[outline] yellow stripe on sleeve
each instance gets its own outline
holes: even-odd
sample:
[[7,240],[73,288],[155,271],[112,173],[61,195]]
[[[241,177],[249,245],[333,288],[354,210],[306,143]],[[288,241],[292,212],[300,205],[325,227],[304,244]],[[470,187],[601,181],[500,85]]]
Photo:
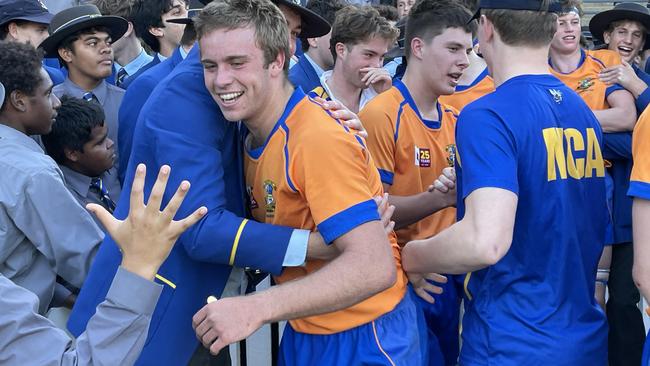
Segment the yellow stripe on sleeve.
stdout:
[[248,219],[244,219],[241,223],[236,234],[231,251],[229,262],[230,267],[234,264],[234,261],[237,250],[241,236],[242,232],[248,221]]

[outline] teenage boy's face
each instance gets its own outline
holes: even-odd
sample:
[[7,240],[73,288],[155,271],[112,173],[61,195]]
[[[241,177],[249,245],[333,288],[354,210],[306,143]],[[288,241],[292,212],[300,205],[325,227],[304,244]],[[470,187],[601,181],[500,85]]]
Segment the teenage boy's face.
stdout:
[[96,80],[101,80],[111,75],[113,62],[113,53],[111,45],[112,41],[107,32],[100,31],[81,35],[72,45],[72,51],[66,53],[70,60],[66,60],[69,69],[75,68],[81,74],[89,78]]
[[91,131],[90,140],[83,145],[83,152],[79,153],[77,163],[85,171],[81,172],[89,176],[94,177],[98,176],[113,167],[115,159],[114,142],[108,136],[108,130],[105,123],[101,126],[95,126]]
[[627,21],[617,26],[610,32],[604,32],[604,40],[607,45],[608,43],[608,49],[619,53],[622,59],[629,63],[632,63],[635,57],[638,56],[645,42],[645,30],[639,22],[633,21]]
[[16,24],[16,41],[23,43],[28,43],[36,47],[37,47],[41,44],[43,40],[47,38],[49,34],[48,31],[48,26],[47,24],[31,22],[27,22],[21,25]]
[[265,119],[269,94],[274,92],[271,82],[272,78],[284,73],[282,69],[283,61],[277,59],[266,65],[263,52],[258,46],[255,37],[255,29],[251,27],[230,30],[222,29],[213,31],[203,36],[199,42],[206,86],[227,120],[232,121],[256,121]]
[[286,20],[290,35],[290,58],[295,54],[296,43],[297,37],[301,34],[302,21],[300,15],[296,12],[288,7],[284,5],[280,5],[279,8],[284,15]]
[[438,96],[453,94],[460,78],[463,72],[469,65],[468,55],[472,50],[472,35],[461,28],[447,28],[440,34],[424,45],[421,50],[422,54],[422,62],[428,69],[422,76],[426,80],[428,85]]
[[359,88],[366,88],[366,84],[360,80],[366,75],[360,69],[369,68],[379,68],[383,66],[384,56],[392,45],[392,41],[378,36],[374,36],[367,41],[356,44],[352,46],[343,46],[343,54],[337,54],[337,62],[342,62],[342,68],[345,76],[352,84]]
[[172,3],[172,8],[161,16],[165,28],[161,28],[163,33],[163,39],[171,45],[176,46],[180,44],[185,27],[185,25],[175,23],[167,22],[168,19],[181,18],[186,18],[188,14],[188,8],[185,1],[180,0],[174,0]]
[[25,132],[30,135],[39,135],[49,133],[55,120],[57,114],[56,110],[60,105],[60,101],[52,92],[53,84],[49,76],[45,70],[41,67],[40,72],[41,80],[34,92],[32,96],[27,96],[27,122],[25,125]]
[[416,0],[398,0],[397,2],[397,6],[398,14],[399,18],[402,18],[408,15],[412,6],[414,5],[415,1]]
[[551,44],[551,48],[561,52],[575,52],[580,46],[581,27],[579,15],[573,12],[571,12],[558,17],[558,25],[557,30]]

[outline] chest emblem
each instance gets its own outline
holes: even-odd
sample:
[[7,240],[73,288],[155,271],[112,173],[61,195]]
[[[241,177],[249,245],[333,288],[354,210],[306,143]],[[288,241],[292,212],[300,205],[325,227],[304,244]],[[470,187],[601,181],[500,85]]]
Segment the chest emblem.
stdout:
[[449,167],[453,167],[455,166],[456,158],[456,145],[454,144],[450,144],[445,147],[445,150],[447,154],[447,163]]
[[415,164],[416,166],[423,167],[430,167],[431,165],[431,153],[429,148],[421,148],[417,146],[415,146],[414,150]]
[[554,102],[555,102],[558,104],[562,102],[563,96],[561,91],[559,90],[553,89],[549,89],[549,92],[553,98]]
[[274,193],[277,189],[276,184],[270,180],[265,180],[263,184],[266,216],[268,218],[274,217],[276,205],[276,202],[274,197]]
[[592,90],[591,89],[591,88],[595,83],[594,79],[590,77],[586,77],[578,82],[578,85],[576,89],[577,93],[580,94],[584,92]]

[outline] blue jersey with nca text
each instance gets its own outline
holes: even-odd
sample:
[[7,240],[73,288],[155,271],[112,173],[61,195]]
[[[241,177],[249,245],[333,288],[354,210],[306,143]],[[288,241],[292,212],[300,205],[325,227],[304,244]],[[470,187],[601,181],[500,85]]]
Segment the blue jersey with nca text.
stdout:
[[470,299],[463,323],[461,365],[552,365],[556,366],[605,365],[607,358],[607,333],[605,317],[594,298],[595,276],[604,241],[607,216],[602,152],[602,133],[597,120],[580,97],[552,75],[526,75],[513,78],[500,85],[496,91],[467,106],[460,115],[457,125],[458,218],[462,218],[465,212],[464,199],[477,189],[489,187],[501,188],[516,193],[518,200],[512,244],[506,255],[497,264],[467,275],[465,295]]

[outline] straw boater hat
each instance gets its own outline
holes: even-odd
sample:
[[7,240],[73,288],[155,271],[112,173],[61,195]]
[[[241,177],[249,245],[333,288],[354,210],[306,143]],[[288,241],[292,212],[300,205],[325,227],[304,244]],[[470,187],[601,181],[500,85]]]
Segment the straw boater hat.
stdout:
[[[620,3],[612,9],[596,14],[591,20],[589,24],[589,29],[594,38],[598,39],[604,42],[604,33],[608,28],[612,22],[623,20],[635,21],[641,23],[645,28],[647,32],[650,31],[650,11],[645,7],[636,3]],[[650,48],[650,40],[646,32],[644,49],[644,50]]]
[[58,49],[61,42],[71,35],[84,29],[95,27],[106,27],[113,41],[115,41],[122,37],[128,28],[128,23],[124,18],[116,16],[103,16],[95,5],[82,5],[66,9],[58,13],[53,17],[49,27],[50,36],[43,41],[40,46],[45,52],[47,57],[58,57]]

